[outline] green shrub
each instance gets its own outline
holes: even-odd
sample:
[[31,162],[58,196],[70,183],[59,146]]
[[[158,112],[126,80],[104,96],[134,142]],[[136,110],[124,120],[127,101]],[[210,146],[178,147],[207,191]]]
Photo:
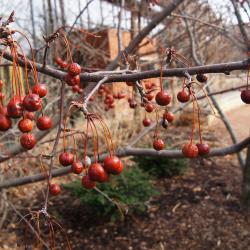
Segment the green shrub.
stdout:
[[158,193],[157,189],[153,185],[148,174],[144,172],[138,167],[132,167],[130,168],[126,168],[121,175],[112,177],[109,182],[97,185],[98,189],[114,201],[114,203],[108,200],[105,196],[101,194],[96,190],[88,190],[82,187],[80,181],[76,181],[66,185],[65,187],[71,191],[75,196],[79,198],[82,203],[88,206],[98,215],[106,216],[110,216],[111,220],[114,220],[122,216],[124,211],[125,211],[131,214],[139,212],[140,213],[144,212],[146,208],[145,202],[149,200],[151,196],[157,195]]
[[133,160],[139,168],[151,175],[158,178],[165,177],[171,177],[177,175],[183,174],[187,168],[188,162],[186,159],[170,159],[166,157],[160,157],[142,156],[144,157],[138,156],[140,157],[134,157]]

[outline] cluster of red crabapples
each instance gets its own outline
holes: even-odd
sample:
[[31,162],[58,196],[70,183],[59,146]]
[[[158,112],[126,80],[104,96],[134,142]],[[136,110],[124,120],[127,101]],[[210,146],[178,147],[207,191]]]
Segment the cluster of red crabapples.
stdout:
[[[191,99],[193,103],[193,122],[192,133],[190,143],[185,144],[182,148],[182,152],[184,156],[190,158],[194,158],[200,155],[204,155],[209,154],[210,148],[207,144],[203,143],[201,134],[200,121],[200,110],[199,105],[196,98],[193,86],[194,81],[186,85],[186,78],[183,84],[182,90],[177,93],[177,100],[181,103],[186,103]],[[155,83],[147,82],[145,84],[144,97],[141,105],[145,110],[145,117],[142,122],[145,127],[151,126],[151,120],[146,117],[146,113],[150,113],[155,110],[158,117],[158,109],[158,107],[150,101],[154,98],[157,105],[165,108],[161,121],[161,125],[163,128],[167,128],[169,123],[173,122],[175,118],[173,113],[169,111],[167,107],[171,102],[171,95],[167,91],[162,88],[162,79],[160,82],[160,90],[154,96],[153,92],[157,89]],[[155,136],[154,134],[153,148],[158,151],[164,149],[165,145],[164,141],[160,138],[158,136],[157,126],[156,127]],[[195,104],[197,108],[199,132],[200,140],[198,144],[193,144],[194,131],[195,121]],[[197,74],[196,78],[198,82],[207,82],[207,77],[202,74]],[[136,102],[132,99],[128,99],[131,108],[136,108]],[[136,84],[128,82],[127,85],[129,86],[133,86]],[[158,126],[158,118],[157,119],[157,124]],[[131,107],[131,101],[133,105]],[[200,86],[197,82],[196,84]]]
[[[116,156],[110,132],[107,126],[99,115],[91,113],[86,113],[85,117],[87,121],[87,130],[85,134],[84,132],[85,137],[84,142],[84,155],[82,161],[78,159],[77,153],[76,142],[74,136],[72,136],[74,143],[74,150],[75,154],[70,151],[66,150],[66,138],[65,134],[66,128],[66,117],[64,125],[65,126],[64,133],[64,150],[59,156],[59,162],[63,167],[71,166],[71,172],[80,175],[83,171],[82,182],[82,186],[88,189],[92,189],[96,187],[96,182],[101,183],[107,182],[109,179],[109,175],[119,175],[123,170],[123,165],[120,159]],[[104,134],[106,145],[108,149],[109,155],[105,157],[103,163],[98,162],[99,156],[99,143],[98,126],[100,126]],[[92,137],[94,152],[94,161],[95,162],[91,163],[91,159],[87,156],[87,151],[89,135],[90,131],[92,133]],[[61,190],[59,184],[50,184],[50,192],[53,196],[59,194]]]
[[126,94],[122,92],[114,92],[112,93],[111,89],[110,89],[105,85],[101,85],[99,89],[98,90],[98,95],[105,98],[104,99],[103,101],[105,106],[105,111],[107,111],[111,109],[115,108],[115,100],[120,100],[125,98],[126,96]]
[[[47,92],[47,88],[46,88],[45,84],[36,83],[33,87],[31,92],[23,97],[23,96],[19,95],[15,95],[11,97],[6,107],[2,100],[0,107],[0,131],[6,131],[12,127],[12,119],[20,119],[18,122],[18,126],[19,130],[23,133],[20,138],[20,142],[23,148],[29,150],[34,147],[36,143],[36,139],[34,135],[30,133],[33,129],[33,121],[36,119],[36,124],[37,128],[42,131],[50,129],[52,126],[52,121],[50,117],[43,114],[37,118],[37,120],[35,116],[35,112],[42,109],[42,98],[46,96]],[[3,82],[0,80],[0,88]],[[2,92],[0,94],[3,98]]]
[[[70,43],[62,29],[58,29],[54,34],[57,34],[59,38],[61,38],[63,43],[66,47],[66,54],[67,56],[65,61],[62,57],[58,56],[55,58],[55,62],[57,66],[64,70],[67,70],[67,74],[64,78],[64,80],[68,86],[72,87],[72,90],[74,93],[83,94],[83,90],[80,85],[80,80],[81,66],[73,61],[72,55],[70,47]],[[91,33],[84,31],[83,30],[74,28],[79,33],[87,34],[94,37],[100,37]],[[70,29],[72,28],[71,26]]]
[[[36,138],[31,132],[33,128],[33,121],[35,118],[35,112],[38,112],[42,110],[42,98],[46,96],[47,92],[47,87],[43,84],[39,83],[34,54],[32,47],[27,37],[21,32],[17,30],[12,30],[7,27],[9,23],[14,22],[13,18],[14,12],[12,12],[8,20],[1,23],[1,34],[0,43],[3,47],[0,57],[0,64],[6,52],[10,52],[12,59],[12,67],[11,84],[7,85],[4,81],[0,80],[0,131],[6,131],[12,127],[12,119],[19,119],[18,126],[19,130],[23,133],[20,138],[20,142],[22,147],[28,150],[32,149],[36,143]],[[28,60],[21,46],[17,40],[12,36],[16,33],[21,34],[27,42],[30,48],[32,55],[32,60]],[[52,127],[52,122],[50,118],[42,113],[42,115],[36,119],[37,128],[40,130],[46,130]],[[22,59],[24,63],[25,77],[23,82],[20,71],[19,59]],[[32,73],[32,77],[35,84],[31,90],[29,79],[30,70]],[[8,93],[5,97],[4,93]]]
[[83,94],[83,90],[80,86],[80,80],[81,66],[78,64],[73,62],[69,64],[60,57],[57,57],[55,60],[56,64],[62,69],[67,69],[67,74],[64,79],[67,85],[73,88],[72,89],[72,90],[74,93]]

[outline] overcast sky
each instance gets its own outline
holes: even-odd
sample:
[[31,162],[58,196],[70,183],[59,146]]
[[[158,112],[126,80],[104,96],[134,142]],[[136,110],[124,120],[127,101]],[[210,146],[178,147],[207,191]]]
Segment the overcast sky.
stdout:
[[[0,0],[1,4],[0,12],[0,16],[8,16],[11,11],[14,10],[16,11],[16,19],[17,25],[23,29],[27,35],[31,32],[30,15],[30,6],[29,4],[30,0]],[[101,23],[101,14],[100,10],[102,6],[104,18],[104,24],[111,25],[118,22],[115,19],[115,22],[111,13],[112,5],[105,2],[101,5],[99,0],[94,0],[89,6],[89,11],[91,19],[94,23]],[[79,10],[83,8],[89,0],[64,0],[65,4],[65,8],[67,17],[67,21],[69,25],[73,23],[76,17],[79,13]],[[229,10],[225,8],[231,0],[208,0],[208,2],[214,9],[216,14],[225,14],[230,22],[231,21],[234,20],[234,15],[230,14]],[[43,15],[42,0],[33,0],[34,5],[35,17],[36,26],[37,25],[42,27],[43,23]],[[123,21],[122,26],[124,28],[129,28],[129,12],[124,13],[125,17],[128,21]],[[86,11],[82,16],[83,23],[87,25],[87,21],[88,17]],[[58,7],[58,0],[52,0],[53,5],[56,1]],[[146,24],[146,20],[143,20],[142,26]],[[116,13],[118,13],[118,8],[114,7]],[[36,34],[40,37],[42,35]]]
[[[0,0],[1,4],[0,15],[7,15],[12,9],[16,10],[16,16],[20,23],[23,23],[23,21],[27,21],[29,25],[30,8],[29,4],[30,0]],[[74,19],[79,12],[79,9],[83,8],[89,0],[64,0],[68,23],[73,22]],[[97,23],[101,21],[100,15],[100,8],[101,8],[99,0],[94,0],[89,7],[91,19]],[[217,13],[222,13],[220,12],[228,13],[228,10],[224,8],[229,2],[229,0],[208,0],[209,4],[214,7]],[[113,24],[113,18],[110,14],[112,9],[111,4],[103,3],[102,6],[105,19],[105,24]],[[34,8],[36,15],[36,22],[41,22],[42,8],[42,0],[33,0],[34,4]],[[87,23],[87,13],[85,12],[82,17],[84,22]],[[52,0],[52,3],[57,2],[58,7],[58,1]],[[127,17],[129,18],[129,13],[127,13]],[[78,3],[78,2],[80,2],[80,7]]]

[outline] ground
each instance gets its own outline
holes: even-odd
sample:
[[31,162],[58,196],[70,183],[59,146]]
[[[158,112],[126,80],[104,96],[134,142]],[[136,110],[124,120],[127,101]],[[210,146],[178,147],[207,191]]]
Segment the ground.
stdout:
[[[223,159],[217,159],[201,161],[191,161],[189,170],[183,176],[175,177],[171,179],[160,179],[156,184],[161,191],[161,195],[155,198],[150,202],[147,212],[143,215],[128,217],[123,222],[113,223],[107,222],[106,218],[98,218],[94,217],[87,211],[72,197],[70,193],[65,193],[61,199],[53,199],[51,206],[53,207],[53,213],[57,213],[62,223],[69,234],[73,249],[96,249],[122,249],[145,249],[160,250],[164,249],[173,250],[186,249],[203,250],[207,249],[244,250],[250,249],[250,215],[241,205],[240,185],[241,181],[241,172],[234,157],[230,156]],[[3,231],[0,238],[0,249],[17,249],[14,247],[16,238],[12,226],[14,225],[9,223]],[[28,200],[23,200],[22,203],[28,202]]]
[[[153,198],[148,204],[147,212],[142,215],[127,216],[125,220],[114,223],[108,222],[107,218],[98,217],[94,215],[74,198],[71,193],[65,191],[62,196],[53,198],[50,203],[51,212],[56,215],[67,231],[74,250],[134,250],[181,250],[185,249],[200,250],[212,249],[225,250],[250,250],[250,213],[241,203],[241,170],[235,156],[227,156],[225,157],[190,161],[190,167],[184,175],[171,178],[161,178],[155,184],[162,194]],[[18,249],[16,243],[23,235],[21,230],[22,226],[17,223],[18,217],[13,213],[9,213],[0,236],[0,249]],[[23,208],[30,205],[32,209],[39,208],[42,199],[35,190],[31,190],[29,185],[21,198],[12,201],[24,215],[27,211]],[[226,146],[230,140],[224,137],[218,137],[215,133],[221,133],[222,127],[215,126],[217,131],[206,131],[204,137],[219,146]],[[236,129],[240,132],[244,130],[243,137],[248,135],[245,119],[245,114],[240,115],[240,111],[236,117],[232,112],[233,120],[233,125],[236,118],[242,119]],[[64,243],[57,249],[66,249]],[[215,142],[216,137],[221,140]]]

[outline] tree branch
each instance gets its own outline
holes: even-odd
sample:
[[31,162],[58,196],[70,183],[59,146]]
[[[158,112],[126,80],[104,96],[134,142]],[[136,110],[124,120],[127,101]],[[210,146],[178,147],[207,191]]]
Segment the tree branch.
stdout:
[[[117,149],[116,155],[120,157],[133,156],[148,156],[157,157],[161,156],[171,158],[184,158],[183,154],[182,154],[181,150],[169,150],[155,151],[154,149],[136,148],[129,147],[125,148]],[[250,136],[239,143],[231,145],[227,147],[215,149],[212,149],[210,153],[206,157],[206,158],[222,156],[239,152],[245,148],[250,144]],[[0,189],[8,188],[23,185],[40,181],[44,180],[45,176],[42,174],[35,174],[37,175],[28,176],[7,180],[1,183],[0,184]],[[57,177],[69,174],[71,171],[71,166],[51,171],[52,172],[52,176]],[[103,161],[107,154],[101,154],[100,157],[100,161]]]
[[[247,70],[249,66],[250,62],[250,58],[247,59],[240,61],[208,65],[185,68],[178,68],[166,69],[162,72],[164,77],[171,77],[175,76],[178,77],[182,77],[185,75],[185,71],[191,75],[211,73],[221,73],[228,74],[232,71],[237,70]],[[109,80],[105,82],[121,82],[141,80],[146,79],[160,77],[160,70],[150,70],[148,71],[144,71],[136,73],[130,73],[122,74],[118,71],[110,72],[109,74],[105,73],[106,74],[100,73],[101,74],[95,73],[81,73],[81,80],[87,82],[98,82],[103,79],[104,76],[108,76]],[[61,80],[65,77],[66,74],[67,73],[50,66],[43,67],[42,64],[36,63],[37,71],[44,74]],[[4,58],[12,61],[12,57],[9,53],[5,53]],[[25,67],[25,63],[22,59],[18,59],[19,66]],[[0,49],[0,54],[2,52]]]

